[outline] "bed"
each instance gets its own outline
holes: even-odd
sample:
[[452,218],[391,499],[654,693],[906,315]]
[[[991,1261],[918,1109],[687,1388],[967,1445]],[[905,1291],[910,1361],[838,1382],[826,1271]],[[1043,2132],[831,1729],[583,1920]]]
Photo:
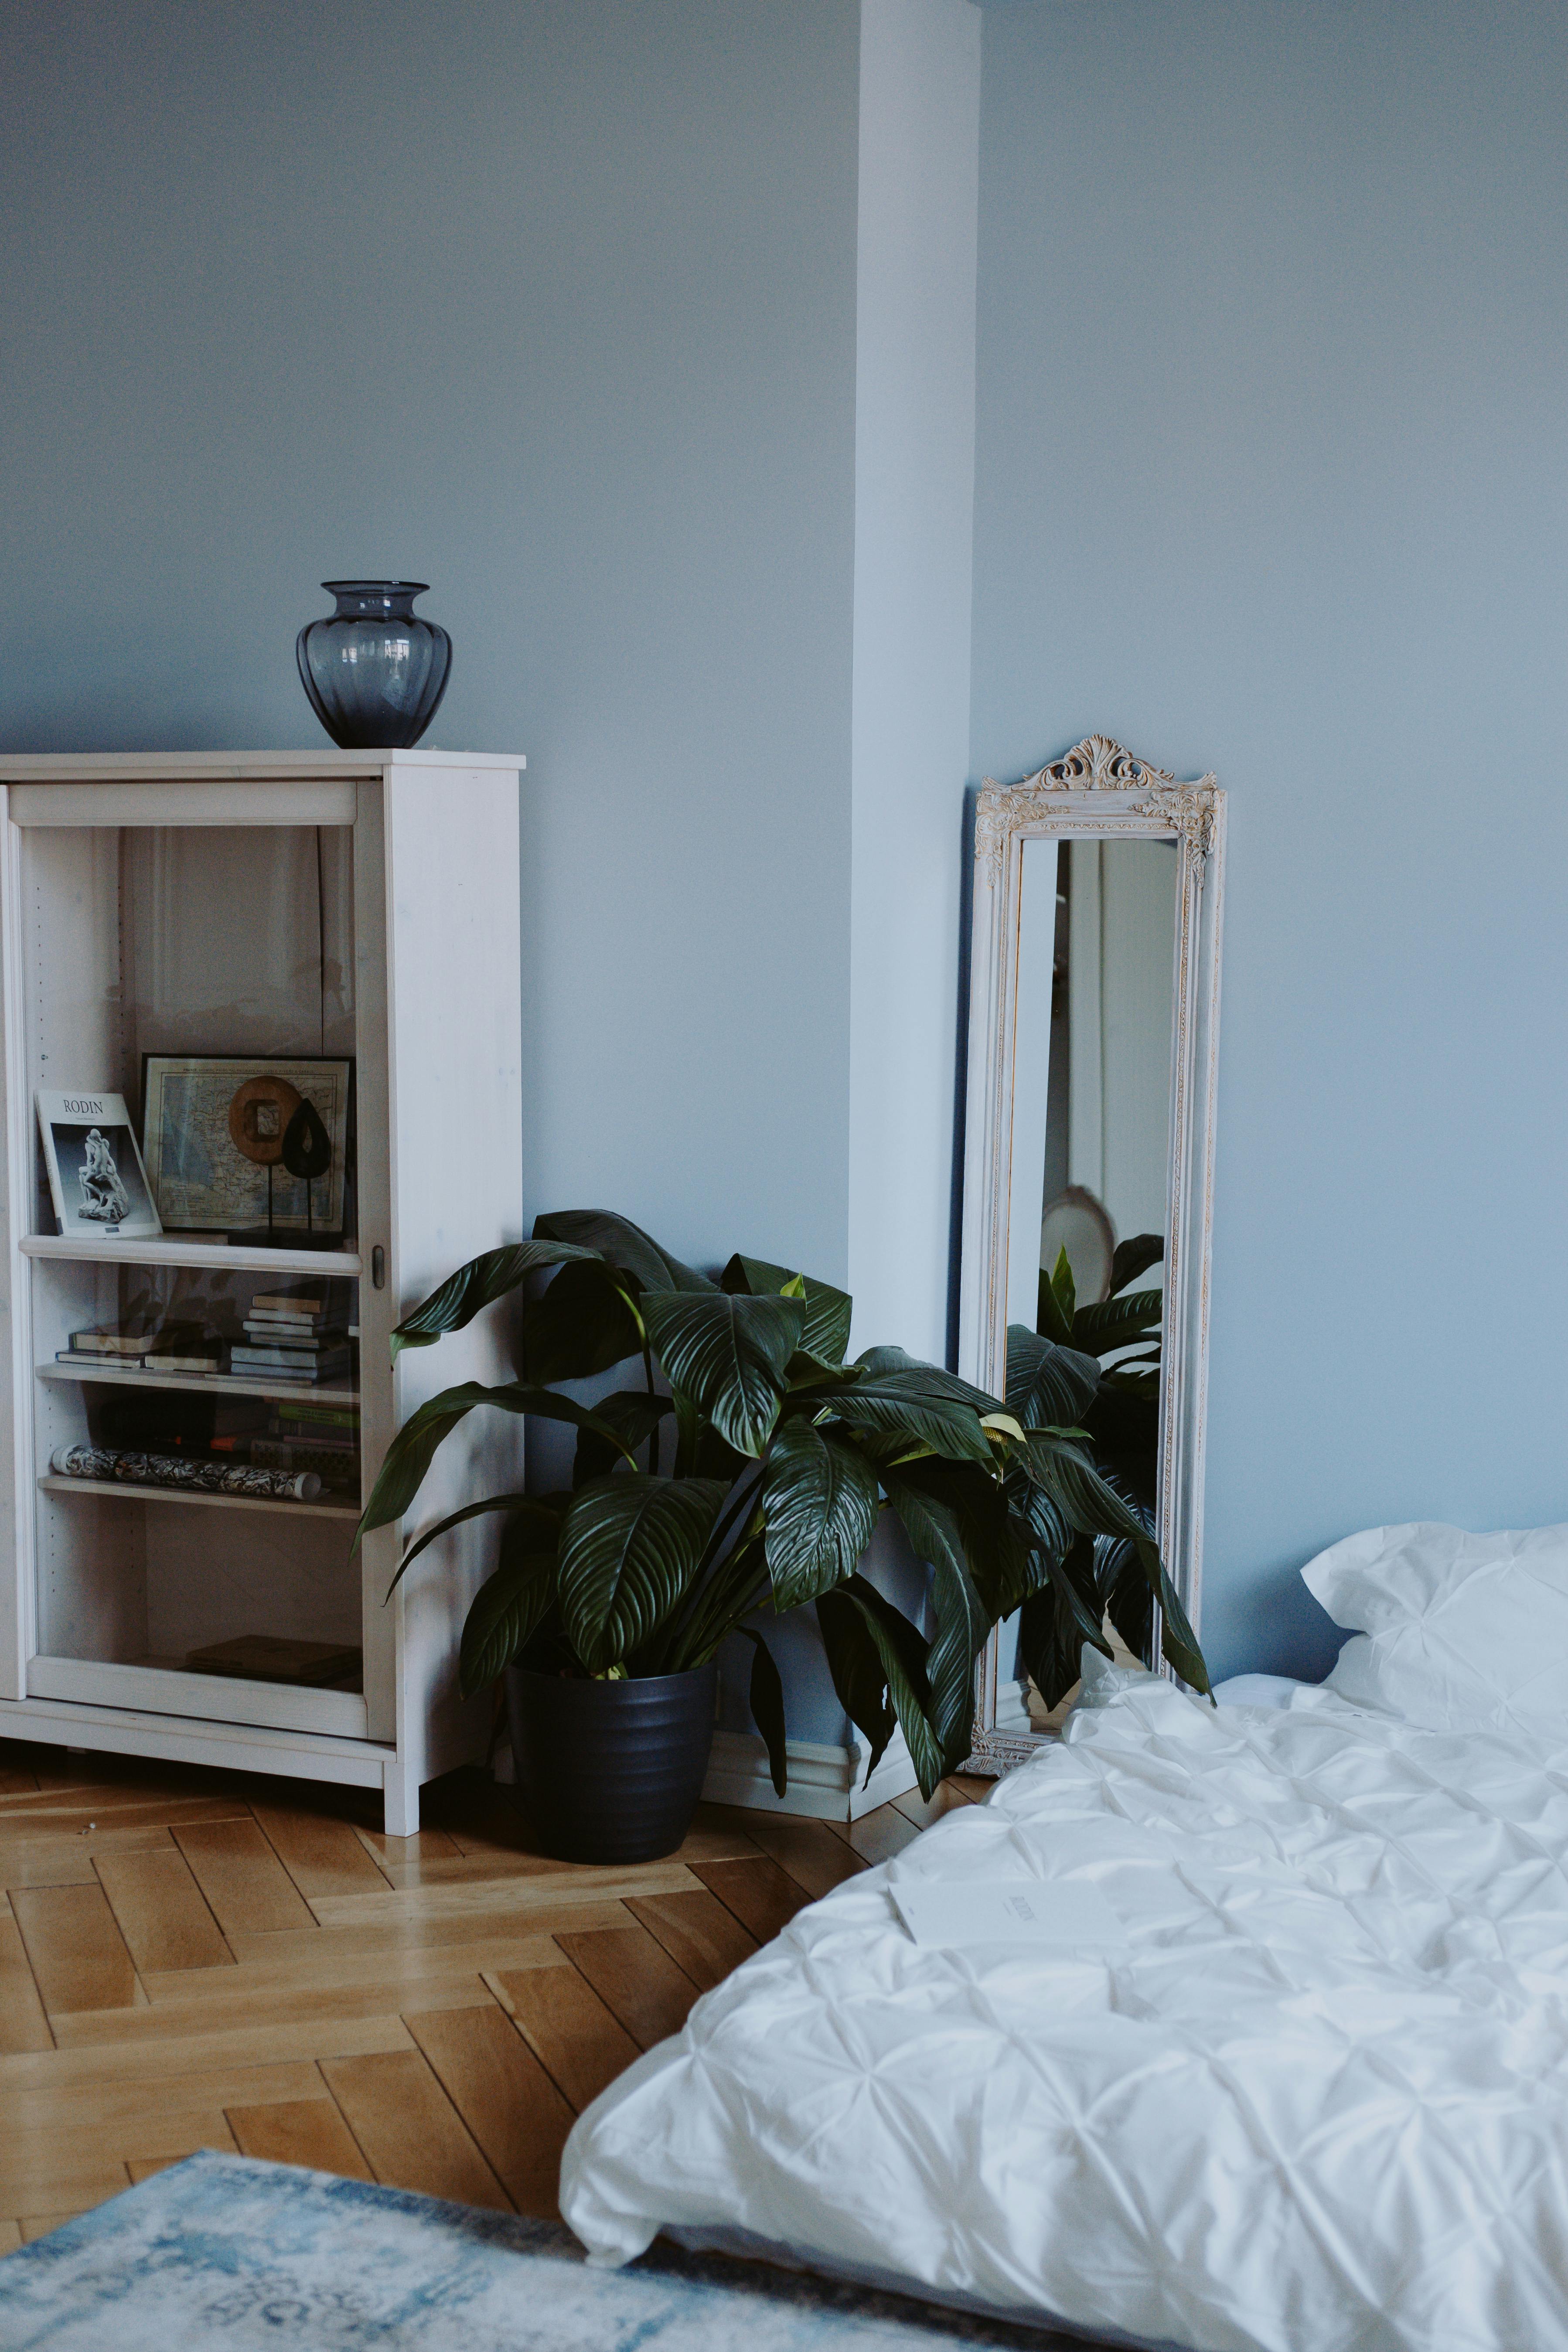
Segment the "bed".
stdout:
[[[1352,1539],[1306,1571],[1342,1624],[1363,1626],[1326,1687],[1276,1685],[1216,1708],[1087,1653],[1086,1689],[1061,1741],[888,1864],[839,1887],[697,2005],[683,2033],[646,2054],[580,2117],[564,2154],[561,2209],[596,2262],[625,2263],[667,2229],[692,2242],[741,2246],[1106,2339],[1232,2352],[1552,2352],[1568,2342],[1568,1743],[1555,1727],[1568,1677],[1568,1529],[1488,1538],[1402,1528]],[[1007,1880],[1097,1888],[1114,1914],[1118,1940],[1097,1949],[942,1948],[910,1939],[892,1893],[919,1880],[979,1888]]]

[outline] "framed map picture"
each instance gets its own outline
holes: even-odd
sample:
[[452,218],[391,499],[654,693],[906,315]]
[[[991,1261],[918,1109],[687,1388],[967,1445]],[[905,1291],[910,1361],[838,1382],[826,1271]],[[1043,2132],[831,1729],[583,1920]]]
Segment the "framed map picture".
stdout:
[[[237,1233],[269,1227],[288,1234],[340,1234],[343,1229],[353,1148],[353,1060],[287,1055],[274,1058],[143,1055],[143,1145],[148,1180],[166,1230]],[[286,1149],[301,1103],[310,1106],[318,1150],[309,1158]],[[317,1171],[310,1176],[289,1172],[289,1159]]]

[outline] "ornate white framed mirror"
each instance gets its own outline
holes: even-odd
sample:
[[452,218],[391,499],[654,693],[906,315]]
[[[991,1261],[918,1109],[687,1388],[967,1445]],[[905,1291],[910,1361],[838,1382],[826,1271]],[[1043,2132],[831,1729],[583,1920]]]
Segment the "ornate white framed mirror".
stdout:
[[[1154,1534],[1177,1598],[1200,1637],[1203,1496],[1225,803],[1213,774],[1185,783],[1098,735],[1016,784],[984,782],[976,799],[961,1278],[960,1370],[990,1394],[1005,1394],[1009,1327],[1072,1345],[1100,1366],[1100,1390],[1086,1418],[1100,1466]],[[1015,1618],[994,1632],[982,1660],[973,1765],[1005,1771],[1038,1745],[1065,1672],[1060,1650],[1037,1679],[1043,1638]],[[1148,1664],[1160,1660],[1160,1622],[1145,1598],[1113,1608]]]

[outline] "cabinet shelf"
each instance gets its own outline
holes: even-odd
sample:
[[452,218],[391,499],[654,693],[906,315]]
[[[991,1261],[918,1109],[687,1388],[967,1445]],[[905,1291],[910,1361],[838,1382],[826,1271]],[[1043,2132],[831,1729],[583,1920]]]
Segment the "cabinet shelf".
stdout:
[[268,1381],[265,1376],[203,1375],[153,1373],[109,1366],[81,1366],[48,1362],[37,1367],[37,1377],[45,1381],[93,1385],[111,1385],[200,1394],[244,1395],[276,1400],[304,1398],[313,1404],[338,1407],[358,1407],[361,1400],[358,1389],[344,1389],[290,1381]]
[[188,1242],[162,1237],[91,1241],[74,1236],[26,1235],[19,1241],[21,1255],[35,1259],[86,1261],[125,1265],[162,1265],[223,1271],[270,1273],[279,1275],[314,1274],[324,1279],[359,1276],[363,1262],[358,1253],[280,1248],[250,1248],[220,1241]]
[[50,1473],[40,1476],[37,1482],[41,1492],[60,1496],[89,1496],[236,1510],[285,1513],[299,1518],[357,1521],[361,1516],[360,1507],[352,1504],[313,1503],[137,1484],[128,1481],[100,1481],[62,1476]]

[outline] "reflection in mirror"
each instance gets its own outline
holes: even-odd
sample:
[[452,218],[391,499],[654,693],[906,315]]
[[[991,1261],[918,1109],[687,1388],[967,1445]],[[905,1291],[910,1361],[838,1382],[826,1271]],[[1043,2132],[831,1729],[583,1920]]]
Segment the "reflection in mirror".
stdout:
[[[1173,839],[1037,838],[1023,844],[1014,1109],[1015,1196],[1010,1224],[1007,1318],[1096,1360],[1100,1388],[1084,1418],[1100,1469],[1153,1535],[1157,1530],[1162,1268],[1170,1202],[1170,1088],[1178,856]],[[1004,1636],[1003,1673],[1017,1690],[1016,1708],[1003,1704],[998,1714],[1045,1729],[1061,1716],[1078,1682],[1076,1632],[1060,1633],[1052,1610],[1026,1610]],[[1122,1575],[1111,1539],[1100,1539],[1096,1580],[1108,1594],[1108,1633],[1117,1649],[1149,1662],[1152,1630],[1149,1585],[1132,1559]]]
[[1094,1621],[1117,1654],[1203,1681],[1194,1633],[1200,1604],[1209,1264],[1225,800],[1212,775],[1187,783],[1094,735],[1016,784],[984,783],[976,796],[959,1369],[990,1394],[1016,1399],[1034,1427],[1072,1428],[1065,1450],[1084,1453],[1127,1507],[1117,1536],[1089,1535],[1072,1511],[1034,1527],[1037,1578],[1012,1588],[1027,1597],[988,1643],[981,1671],[974,1768],[999,1771],[1026,1758],[1077,1686],[1082,1643]]

